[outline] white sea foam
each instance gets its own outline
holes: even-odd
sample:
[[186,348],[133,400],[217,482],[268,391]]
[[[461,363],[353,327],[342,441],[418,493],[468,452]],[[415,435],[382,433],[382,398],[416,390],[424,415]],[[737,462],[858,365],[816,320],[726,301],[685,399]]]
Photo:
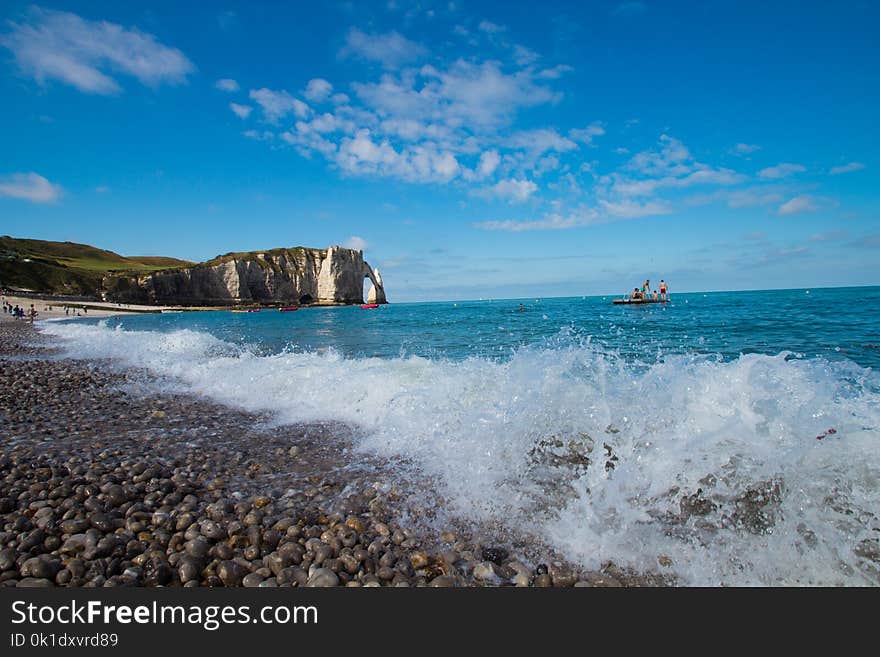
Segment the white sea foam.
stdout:
[[705,357],[673,356],[651,365],[634,365],[586,344],[564,341],[551,347],[520,349],[505,363],[475,357],[457,362],[416,357],[347,359],[334,352],[259,355],[196,331],[130,332],[99,325],[56,323],[42,329],[62,339],[70,356],[113,359],[179,380],[186,388],[249,411],[273,411],[282,422],[337,420],[360,427],[361,448],[391,458],[404,457],[437,481],[456,511],[478,521],[495,520],[517,531],[545,536],[561,552],[591,568],[610,560],[642,571],[667,572],[690,584],[880,584],[880,517],[880,399],[877,374],[851,363],[752,354],[727,362]]

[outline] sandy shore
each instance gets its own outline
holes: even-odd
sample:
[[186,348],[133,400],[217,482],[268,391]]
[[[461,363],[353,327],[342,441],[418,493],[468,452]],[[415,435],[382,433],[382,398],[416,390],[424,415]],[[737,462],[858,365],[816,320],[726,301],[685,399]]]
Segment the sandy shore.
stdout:
[[401,519],[426,518],[431,512],[418,504],[431,496],[424,490],[415,495],[388,465],[352,452],[346,427],[328,425],[272,426],[269,418],[238,412],[193,396],[156,392],[162,388],[143,371],[112,369],[108,363],[63,360],[27,321],[0,321],[0,586],[497,586],[606,586],[652,584],[658,580],[628,575],[609,564],[600,572],[580,572],[559,560],[532,545],[529,558],[509,543],[475,536],[472,530],[453,522],[443,527]]

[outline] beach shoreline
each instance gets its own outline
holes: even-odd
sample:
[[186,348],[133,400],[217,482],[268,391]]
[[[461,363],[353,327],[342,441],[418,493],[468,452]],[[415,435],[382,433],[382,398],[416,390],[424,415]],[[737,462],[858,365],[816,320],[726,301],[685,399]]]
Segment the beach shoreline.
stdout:
[[353,452],[346,427],[328,424],[277,426],[269,417],[240,412],[196,396],[163,389],[142,370],[120,370],[107,363],[64,359],[29,321],[0,321],[0,417],[3,439],[0,454],[0,586],[499,586],[608,586],[670,583],[655,577],[626,574],[610,564],[600,572],[583,572],[546,552],[545,563],[457,524],[440,531],[404,521],[421,513],[404,482],[384,462]]

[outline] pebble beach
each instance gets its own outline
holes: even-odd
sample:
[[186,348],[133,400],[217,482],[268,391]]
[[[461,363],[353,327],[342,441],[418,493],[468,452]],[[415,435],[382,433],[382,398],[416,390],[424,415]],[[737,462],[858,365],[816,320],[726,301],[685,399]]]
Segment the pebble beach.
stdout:
[[545,587],[651,585],[666,583],[661,578],[623,572],[609,562],[600,572],[581,572],[538,545],[521,549],[453,524],[442,532],[413,521],[424,510],[412,508],[405,482],[395,481],[390,468],[348,450],[345,426],[321,425],[275,426],[269,419],[219,406],[196,396],[172,393],[157,395],[144,371],[114,368],[108,363],[62,359],[35,326],[5,316],[0,323],[0,584],[5,587],[202,586],[270,587],[487,586]]

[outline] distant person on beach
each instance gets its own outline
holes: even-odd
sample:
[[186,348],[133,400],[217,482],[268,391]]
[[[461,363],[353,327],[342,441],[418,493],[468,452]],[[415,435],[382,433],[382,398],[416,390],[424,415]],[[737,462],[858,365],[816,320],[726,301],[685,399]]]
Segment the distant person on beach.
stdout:
[[662,299],[666,301],[668,292],[667,285],[665,280],[661,279],[659,287],[659,292]]
[[28,317],[30,322],[33,323],[38,313],[34,306],[34,304],[31,304],[28,313]]

